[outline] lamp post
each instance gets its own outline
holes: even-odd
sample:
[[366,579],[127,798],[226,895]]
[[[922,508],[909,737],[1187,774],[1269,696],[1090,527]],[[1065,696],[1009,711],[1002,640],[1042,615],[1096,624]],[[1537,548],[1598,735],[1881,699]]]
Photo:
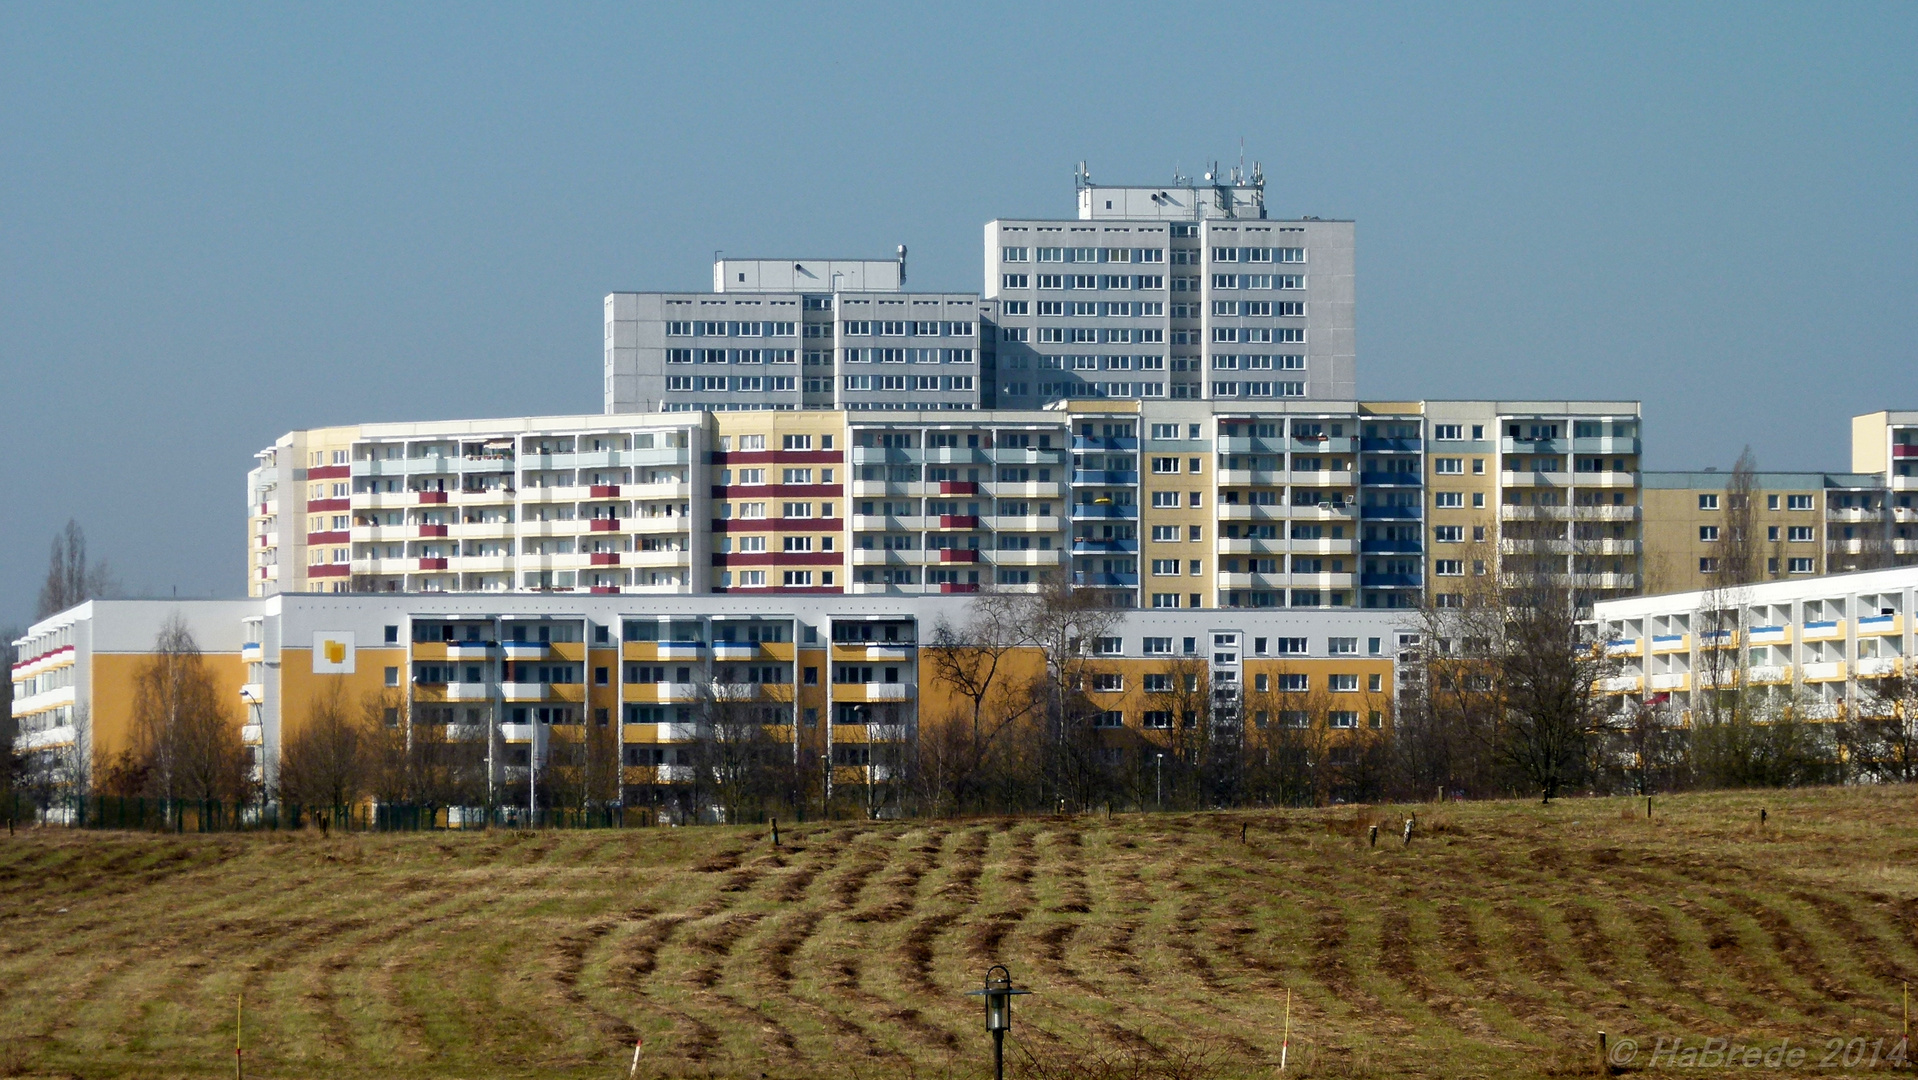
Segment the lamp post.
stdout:
[[986,1026],[993,1039],[995,1080],[1003,1080],[1003,1043],[1005,1034],[1011,1028],[1011,1000],[1013,996],[1032,993],[1028,990],[1014,988],[1007,968],[1002,965],[995,965],[988,970],[982,989],[969,992],[967,996],[982,996],[985,1000]]
[[1158,808],[1163,812],[1163,763],[1164,755],[1161,751],[1155,755],[1156,761],[1156,787]]

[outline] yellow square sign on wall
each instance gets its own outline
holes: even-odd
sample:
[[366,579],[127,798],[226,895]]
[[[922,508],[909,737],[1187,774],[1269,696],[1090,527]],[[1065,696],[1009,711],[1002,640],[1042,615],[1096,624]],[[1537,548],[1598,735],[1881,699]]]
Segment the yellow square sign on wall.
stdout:
[[312,669],[314,674],[353,674],[355,670],[355,641],[353,632],[315,632],[312,656]]

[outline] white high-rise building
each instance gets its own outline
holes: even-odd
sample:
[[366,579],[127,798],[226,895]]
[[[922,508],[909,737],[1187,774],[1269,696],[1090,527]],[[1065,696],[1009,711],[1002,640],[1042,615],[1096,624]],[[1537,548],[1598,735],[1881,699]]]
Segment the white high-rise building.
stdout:
[[1216,167],[1199,183],[1180,176],[1168,187],[1095,185],[1082,166],[1078,178],[1078,213],[1073,219],[999,219],[985,226],[985,299],[997,302],[993,403],[1000,408],[1029,407],[1071,398],[1171,398],[1253,403],[1287,399],[1350,399],[1355,397],[1353,222],[1313,219],[1277,220],[1266,217],[1263,170],[1220,176]]

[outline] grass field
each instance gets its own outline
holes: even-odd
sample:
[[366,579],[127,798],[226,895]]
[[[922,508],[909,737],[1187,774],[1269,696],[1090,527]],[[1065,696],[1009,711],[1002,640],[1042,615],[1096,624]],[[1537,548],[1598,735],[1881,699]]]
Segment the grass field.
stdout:
[[[1820,1060],[1828,1039],[1898,1037],[1903,981],[1918,973],[1918,800],[1910,788],[1661,797],[1649,823],[1641,799],[1095,818],[807,825],[786,829],[778,850],[762,827],[529,834],[156,836],[33,830],[0,844],[0,1075],[232,1077],[235,998],[244,991],[248,1077],[625,1077],[635,1036],[645,1037],[639,1076],[983,1076],[988,1045],[974,989],[989,963],[1003,962],[1037,995],[1019,999],[1009,1053],[1013,1076],[1275,1076],[1286,989],[1293,991],[1290,1075],[1528,1076],[1595,1072],[1595,1031],[1652,1045],[1658,1036],[1790,1038]],[[1397,836],[1409,811],[1421,821],[1409,848]],[[1384,822],[1373,850],[1364,827]]]

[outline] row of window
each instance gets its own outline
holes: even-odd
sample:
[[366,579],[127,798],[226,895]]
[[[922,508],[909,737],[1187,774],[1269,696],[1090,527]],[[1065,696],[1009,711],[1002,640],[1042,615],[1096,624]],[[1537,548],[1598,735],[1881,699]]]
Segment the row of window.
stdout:
[[1304,397],[1306,384],[1302,381],[1262,381],[1230,382],[1216,381],[1212,384],[1214,398],[1281,398]]
[[845,320],[840,323],[842,333],[846,336],[925,336],[972,337],[974,332],[974,323],[967,321],[963,322],[953,321],[941,322],[874,320]]
[[690,349],[677,348],[666,350],[666,363],[671,364],[791,364],[796,362],[797,352],[791,349]]
[[667,376],[666,389],[670,392],[705,392],[726,391],[755,393],[766,392],[793,392],[797,390],[797,383],[794,376]]
[[[1811,511],[1814,507],[1812,494],[1795,494],[1784,496],[1784,508],[1793,511]],[[1698,506],[1700,510],[1714,511],[1720,509],[1720,495],[1716,493],[1706,493],[1698,495]],[[1767,510],[1778,511],[1781,506],[1781,497],[1775,494],[1767,495]]]
[[[1808,557],[1795,557],[1787,560],[1788,572],[1792,574],[1815,574],[1815,559]],[[1699,562],[1699,573],[1704,574],[1714,574],[1720,571],[1720,560],[1715,557],[1700,557]],[[1777,573],[1779,562],[1778,558],[1767,559],[1767,572]]]
[[1083,247],[1077,248],[1053,247],[1030,248],[1019,246],[1002,248],[1002,262],[1023,262],[1030,261],[1064,263],[1164,263],[1165,251],[1159,248],[1110,248]]
[[976,387],[973,376],[871,375],[847,375],[842,377],[842,385],[848,391],[972,391]]
[[[1815,542],[1815,531],[1813,526],[1789,526],[1782,530],[1782,538],[1789,542]],[[1699,526],[1699,538],[1701,542],[1714,543],[1720,539],[1720,526]],[[1769,526],[1767,530],[1767,542],[1778,542],[1781,538],[1781,526]]]
[[1162,344],[1166,341],[1163,329],[1140,328],[1055,327],[1007,328],[1004,340],[1014,343],[1023,343],[1035,340],[1039,343],[1065,343]]
[[847,363],[971,364],[974,360],[974,350],[961,348],[945,349],[921,348],[844,348],[841,357]]
[[712,321],[667,321],[666,334],[670,336],[737,337],[797,337],[797,323],[788,321],[768,322]]
[[[1165,312],[1163,303],[1154,301],[1042,301],[1037,301],[1038,317],[1163,317]],[[1031,305],[1024,301],[1007,301],[1001,306],[1004,316],[1024,317],[1030,314]],[[1004,340],[1027,340],[1010,334],[1012,328],[1000,328]]]
[[1212,354],[1212,367],[1216,370],[1306,370],[1306,359],[1303,355],[1235,354],[1216,354]]
[[1211,341],[1215,343],[1296,343],[1301,344],[1307,342],[1305,328],[1269,327],[1212,327]]

